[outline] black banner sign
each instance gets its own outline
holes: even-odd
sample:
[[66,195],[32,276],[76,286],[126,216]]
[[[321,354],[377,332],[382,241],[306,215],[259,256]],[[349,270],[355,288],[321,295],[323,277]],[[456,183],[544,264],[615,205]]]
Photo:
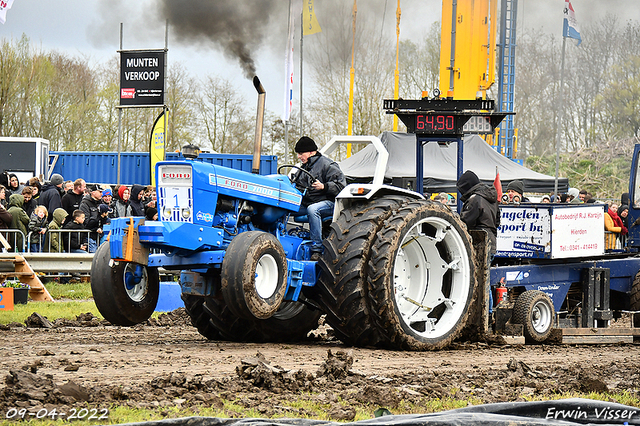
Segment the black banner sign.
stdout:
[[165,50],[151,50],[147,51],[120,51],[121,63],[120,90],[120,106],[160,106],[164,105],[164,94]]

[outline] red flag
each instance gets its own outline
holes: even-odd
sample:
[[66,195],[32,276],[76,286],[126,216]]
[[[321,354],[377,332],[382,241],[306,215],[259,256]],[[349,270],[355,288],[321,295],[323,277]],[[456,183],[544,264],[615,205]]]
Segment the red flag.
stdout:
[[496,176],[493,184],[497,191],[498,195],[498,200],[501,200],[503,192],[502,191],[502,187],[500,179],[500,177],[497,166],[496,167]]

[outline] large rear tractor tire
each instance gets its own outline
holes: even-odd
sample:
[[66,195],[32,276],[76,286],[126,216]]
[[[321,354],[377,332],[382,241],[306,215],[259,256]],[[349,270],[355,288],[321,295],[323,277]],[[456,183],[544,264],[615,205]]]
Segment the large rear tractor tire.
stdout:
[[385,339],[380,344],[393,349],[414,350],[434,350],[446,347],[460,334],[469,316],[476,283],[475,276],[474,254],[471,241],[461,221],[451,211],[441,204],[428,201],[414,201],[403,206],[385,222],[372,249],[368,278],[371,312],[380,335]]
[[348,345],[365,346],[372,346],[379,343],[380,337],[371,320],[367,300],[367,290],[368,264],[372,244],[385,219],[389,217],[402,205],[408,202],[411,198],[399,196],[389,196],[353,205],[342,211],[336,221],[332,223],[330,233],[324,241],[324,252],[319,262],[321,272],[319,282],[309,291],[315,293],[313,299],[317,301],[326,313],[326,321],[335,331],[336,337]]
[[512,316],[512,322],[515,324],[523,324],[523,333],[527,341],[533,343],[540,343],[545,341],[549,336],[552,330],[553,321],[555,316],[555,312],[553,304],[548,295],[538,290],[530,290],[524,292],[518,296],[515,303]]
[[634,279],[630,293],[630,311],[640,311],[640,272],[638,272],[634,278]]
[[123,326],[132,326],[146,321],[154,311],[157,304],[159,293],[159,276],[157,268],[151,268],[134,263],[113,261],[110,256],[109,242],[105,242],[99,247],[94,256],[91,269],[91,287],[95,304],[102,315],[112,324]]

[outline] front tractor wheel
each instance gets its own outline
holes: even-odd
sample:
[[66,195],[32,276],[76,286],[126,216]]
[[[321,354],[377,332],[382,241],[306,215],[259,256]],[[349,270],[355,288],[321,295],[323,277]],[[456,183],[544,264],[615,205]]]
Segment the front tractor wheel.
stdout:
[[286,255],[282,246],[276,237],[269,233],[260,231],[249,231],[240,234],[233,239],[226,251],[221,270],[221,290],[225,301],[233,313],[245,319],[266,319],[274,315],[284,300],[287,280],[287,264]]
[[387,338],[383,345],[396,349],[423,350],[433,350],[446,347],[458,336],[465,325],[470,312],[475,286],[475,274],[472,244],[461,222],[445,207],[437,203],[417,201],[405,205],[386,221],[373,248],[369,279],[371,310],[381,334]]
[[147,268],[146,266],[127,262],[120,262],[112,260],[110,256],[109,242],[105,242],[99,247],[94,256],[91,269],[91,288],[96,306],[105,319],[114,325],[127,326],[132,326],[147,320],[154,311],[157,304],[159,293],[159,276],[156,268]]

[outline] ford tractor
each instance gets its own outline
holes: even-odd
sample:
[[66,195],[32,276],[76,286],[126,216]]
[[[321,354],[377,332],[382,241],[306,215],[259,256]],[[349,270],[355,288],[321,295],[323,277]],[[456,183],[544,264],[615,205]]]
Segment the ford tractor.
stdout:
[[[159,292],[159,270],[179,274],[182,298],[193,325],[208,339],[261,342],[300,340],[317,327],[322,314],[339,339],[350,345],[422,350],[442,348],[458,337],[469,317],[476,283],[476,269],[471,239],[458,217],[442,204],[427,200],[419,193],[383,184],[388,154],[378,137],[335,137],[319,151],[329,156],[343,143],[372,143],[377,151],[376,175],[369,184],[348,184],[337,197],[333,216],[327,229],[322,258],[312,262],[308,228],[297,215],[306,188],[299,187],[292,176],[305,172],[290,164],[279,167],[279,174],[265,176],[207,163],[185,152],[186,161],[163,161],[156,164],[158,221],[135,217],[112,219],[110,238],[95,253],[90,276],[95,303],[103,316],[114,325],[130,326],[146,321],[155,310]],[[258,113],[253,171],[258,172],[262,119]],[[253,80],[260,97],[265,91]]]

